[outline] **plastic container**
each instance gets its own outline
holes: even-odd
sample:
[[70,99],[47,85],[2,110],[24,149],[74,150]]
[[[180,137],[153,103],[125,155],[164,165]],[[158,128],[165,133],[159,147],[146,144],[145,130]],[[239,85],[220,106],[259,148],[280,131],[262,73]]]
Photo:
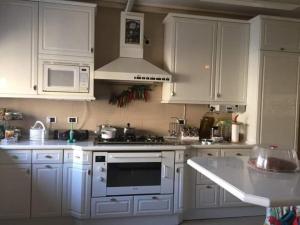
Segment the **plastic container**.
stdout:
[[251,167],[261,170],[265,171],[278,172],[295,172],[299,171],[299,163],[296,151],[292,149],[283,149],[279,148],[276,146],[255,146],[252,150],[248,162]]

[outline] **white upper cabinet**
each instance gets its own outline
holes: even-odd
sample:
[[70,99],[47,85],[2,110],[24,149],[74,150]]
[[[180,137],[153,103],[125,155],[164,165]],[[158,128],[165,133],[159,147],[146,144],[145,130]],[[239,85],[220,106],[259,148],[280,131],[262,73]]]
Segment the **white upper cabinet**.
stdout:
[[277,52],[264,52],[262,55],[262,99],[261,112],[260,137],[260,144],[264,144],[268,145],[272,144],[291,149],[296,147],[298,120],[298,102],[300,63],[300,57],[298,54]]
[[[166,33],[165,45],[171,45],[176,48],[169,50],[174,51],[174,61],[170,71],[173,75],[174,83],[170,84],[164,84],[164,88],[170,88],[170,90],[163,93],[163,100],[175,103],[191,103],[208,102],[212,99],[213,91],[212,87],[213,81],[213,71],[215,59],[216,38],[217,32],[217,23],[212,21],[180,18],[181,19],[176,20],[175,24],[168,24],[165,26],[174,26],[174,31],[171,33]],[[169,42],[172,38],[174,42]]]
[[24,96],[29,95],[37,94],[36,86],[37,82],[37,51],[38,9],[38,5],[36,2],[24,1],[1,1],[0,4],[0,80],[0,96],[5,97],[11,95],[15,96],[22,95]]
[[169,14],[165,20],[165,35],[164,58],[165,69],[172,73],[174,84],[163,83],[162,103],[179,103],[202,104],[217,103],[244,104],[246,100],[246,93],[249,37],[249,24],[245,22],[233,20],[222,20],[213,18],[175,14]]
[[217,58],[217,62],[215,90],[215,100],[225,103],[225,102],[232,103],[240,103],[242,104],[246,102],[247,85],[248,63],[249,35],[249,24],[238,23],[232,22],[220,22],[218,25],[218,39]]
[[93,7],[78,6],[76,5],[40,2],[39,7],[39,54],[51,54],[73,56],[93,57],[94,53],[94,17],[95,12]]
[[300,52],[300,22],[293,21],[291,20],[287,20],[269,17],[262,17],[261,24],[262,28],[261,33],[261,48],[264,50],[287,51],[288,52]]

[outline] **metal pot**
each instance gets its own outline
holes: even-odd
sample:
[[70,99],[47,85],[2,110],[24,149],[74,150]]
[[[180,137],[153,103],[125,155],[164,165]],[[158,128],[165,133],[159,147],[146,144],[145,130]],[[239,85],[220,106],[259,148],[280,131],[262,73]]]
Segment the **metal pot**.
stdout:
[[109,139],[114,139],[116,136],[117,129],[113,127],[103,127],[100,132],[101,134],[101,138],[104,139],[108,140]]
[[124,128],[123,131],[125,137],[128,136],[136,135],[135,134],[135,128],[130,127],[130,123],[127,123],[127,127]]

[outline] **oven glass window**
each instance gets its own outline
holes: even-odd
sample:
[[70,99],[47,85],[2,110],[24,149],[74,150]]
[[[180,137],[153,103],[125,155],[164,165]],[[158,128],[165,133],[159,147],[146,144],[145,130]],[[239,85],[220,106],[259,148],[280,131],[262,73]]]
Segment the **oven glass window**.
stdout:
[[161,162],[154,162],[150,163],[148,162],[146,163],[108,163],[107,176],[107,187],[117,187],[138,186],[152,186],[161,185]]

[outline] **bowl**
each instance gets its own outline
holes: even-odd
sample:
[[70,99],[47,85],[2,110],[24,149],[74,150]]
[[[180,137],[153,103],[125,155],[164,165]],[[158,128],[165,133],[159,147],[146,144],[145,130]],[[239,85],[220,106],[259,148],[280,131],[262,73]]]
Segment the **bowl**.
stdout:
[[252,167],[259,170],[274,172],[295,172],[299,171],[299,163],[297,155],[297,152],[293,149],[288,149],[280,148],[277,146],[272,145],[270,146],[254,146],[250,154],[248,164]]

